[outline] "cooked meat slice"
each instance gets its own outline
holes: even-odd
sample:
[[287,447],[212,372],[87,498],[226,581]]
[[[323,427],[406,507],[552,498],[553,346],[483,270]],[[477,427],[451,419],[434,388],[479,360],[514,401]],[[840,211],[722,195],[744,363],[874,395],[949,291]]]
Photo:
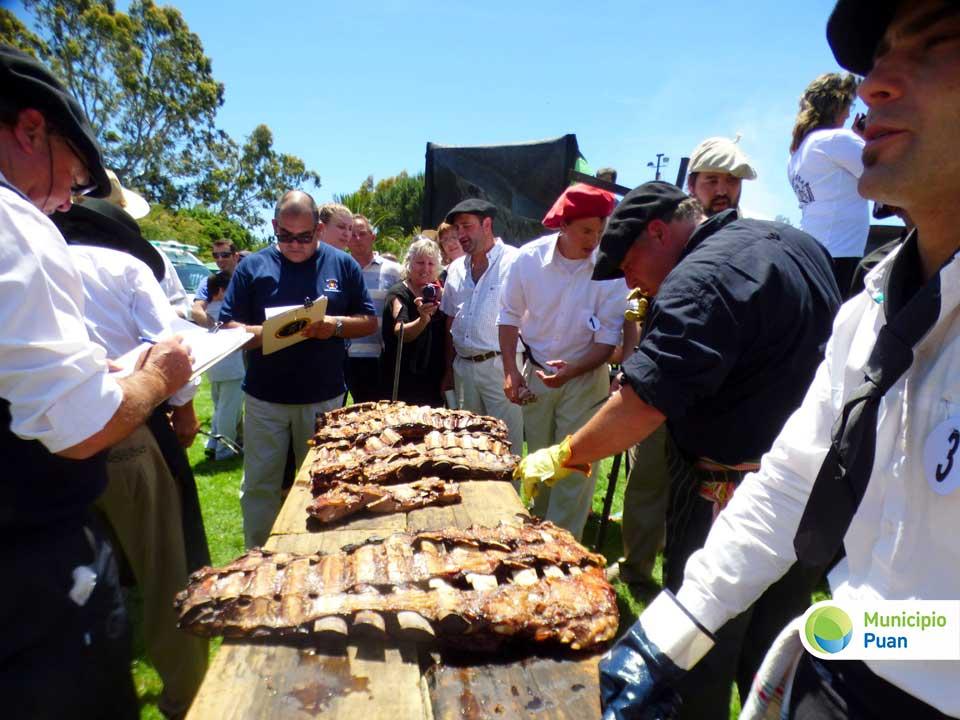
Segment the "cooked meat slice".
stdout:
[[408,511],[432,505],[445,505],[460,502],[460,493],[456,485],[437,478],[426,478],[410,483],[386,486],[371,484],[357,484],[335,481],[329,484],[308,508],[307,512],[321,522],[330,523],[364,510],[374,513],[383,514]]

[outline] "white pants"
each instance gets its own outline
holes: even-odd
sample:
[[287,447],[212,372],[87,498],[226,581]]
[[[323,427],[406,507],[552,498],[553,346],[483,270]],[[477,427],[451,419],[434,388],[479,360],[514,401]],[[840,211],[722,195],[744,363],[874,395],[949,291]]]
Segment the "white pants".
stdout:
[[297,469],[302,465],[308,450],[307,441],[314,435],[316,414],[341,407],[343,402],[343,394],[323,402],[308,404],[284,404],[265,402],[247,394],[244,418],[244,475],[241,483],[240,496],[246,548],[264,545],[281,506],[281,488],[289,444],[292,440]]
[[[545,386],[535,374],[536,368],[528,362],[524,370],[524,378],[530,390],[537,396],[537,400],[522,407],[529,453],[561,442],[567,436],[582,428],[609,396],[609,368],[605,363],[594,370],[570,380],[560,388],[552,389]],[[531,512],[569,530],[579,541],[591,508],[599,462],[595,462],[589,477],[580,472],[574,472],[560,480],[551,488],[542,485],[535,499]]]
[[[458,407],[473,412],[498,418],[506,422],[513,453],[520,456],[523,452],[524,416],[520,406],[509,401],[504,394],[503,387],[504,376],[502,359],[499,355],[481,362],[475,362],[458,357],[454,359],[453,367]],[[518,364],[523,359],[518,356]]]
[[[214,412],[211,424],[211,434],[219,434],[236,443],[237,439],[243,406],[242,378],[234,380],[210,381],[211,398],[214,406]],[[228,459],[234,455],[233,451],[213,438],[207,438],[206,449],[216,449],[216,460]]]

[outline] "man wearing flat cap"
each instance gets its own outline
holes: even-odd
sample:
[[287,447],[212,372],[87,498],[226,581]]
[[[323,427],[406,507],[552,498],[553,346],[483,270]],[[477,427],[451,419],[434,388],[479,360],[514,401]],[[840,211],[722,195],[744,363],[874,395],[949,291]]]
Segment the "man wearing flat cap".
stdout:
[[824,360],[798,409],[788,420],[756,473],[749,475],[712,528],[704,548],[691,558],[677,594],[658,597],[601,664],[601,686],[607,719],[666,716],[677,683],[711,647],[715,631],[743,610],[795,562],[813,566],[842,556],[828,575],[833,606],[849,616],[851,641],[844,646],[843,626],[817,637],[822,624],[811,618],[790,623],[772,649],[743,713],[745,717],[830,718],[960,718],[960,663],[955,640],[943,640],[948,658],[935,660],[914,648],[915,634],[903,626],[889,632],[911,638],[907,649],[888,648],[871,657],[865,654],[866,619],[857,606],[899,618],[923,612],[954,613],[936,601],[960,599],[960,553],[955,530],[960,513],[960,464],[956,455],[960,423],[960,236],[952,208],[960,191],[960,170],[956,150],[960,137],[960,3],[931,0],[877,2],[839,0],[827,24],[827,39],[840,66],[865,78],[857,91],[867,107],[863,173],[857,186],[864,197],[903,208],[917,225],[903,244],[866,275],[866,290],[845,303],[836,319]]
[[496,322],[506,275],[518,252],[516,248],[506,244],[492,232],[497,206],[481,198],[470,198],[457,204],[446,216],[445,221],[454,228],[465,254],[449,265],[440,310],[446,315],[448,332],[447,371],[442,384],[442,390],[455,389],[459,408],[502,419],[507,425],[513,452],[520,454],[523,446],[523,415],[520,406],[508,400],[503,391],[504,368]]
[[[622,387],[587,424],[560,445],[529,455],[517,471],[527,488],[542,480],[560,486],[568,472],[641,442],[655,429],[666,422],[668,467],[671,479],[664,572],[667,591],[678,591],[689,556],[702,546],[714,520],[733,495],[746,472],[757,469],[760,456],[770,447],[779,429],[801,401],[819,363],[840,300],[828,254],[811,236],[784,224],[739,219],[732,209],[704,219],[699,203],[668,182],[650,182],[628,193],[608,220],[593,275],[595,281],[624,276],[629,287],[639,288],[652,299],[638,349],[623,365]],[[796,566],[752,605],[717,631],[715,648],[679,686],[685,718],[727,718],[731,682],[736,680],[744,699],[763,654],[784,624],[807,606],[818,574]]]
[[[504,392],[510,401],[522,405],[528,452],[551,446],[583,426],[609,395],[609,359],[620,339],[628,289],[622,279],[595,282],[591,281],[597,249],[606,219],[617,203],[612,193],[584,184],[575,184],[564,191],[544,218],[543,226],[557,231],[524,245],[506,275],[497,322],[504,369]],[[575,473],[553,488],[543,488],[537,493],[532,512],[553,522],[580,539],[590,508],[596,477],[595,466],[589,474]],[[523,343],[525,361],[521,369],[516,363],[518,339]]]
[[708,138],[699,144],[691,154],[688,169],[687,186],[691,195],[697,198],[703,208],[705,214],[708,218],[727,209],[738,209],[740,200],[743,180],[754,180],[758,177],[747,157],[740,147],[739,136],[733,140],[721,137]]
[[0,684],[5,714],[12,717],[136,718],[139,713],[130,673],[129,633],[111,548],[88,509],[106,485],[105,450],[142,424],[156,406],[187,381],[191,373],[189,353],[179,340],[161,340],[142,356],[137,370],[123,379],[109,375],[104,349],[90,341],[84,324],[82,284],[62,237],[45,215],[70,208],[72,194],[108,195],[110,186],[95,137],[80,107],[48,69],[17,50],[0,45],[0,296],[0,453],[5,467],[0,477],[0,528],[12,541],[3,556],[2,574],[17,586],[0,601],[0,626],[4,639],[0,653]]

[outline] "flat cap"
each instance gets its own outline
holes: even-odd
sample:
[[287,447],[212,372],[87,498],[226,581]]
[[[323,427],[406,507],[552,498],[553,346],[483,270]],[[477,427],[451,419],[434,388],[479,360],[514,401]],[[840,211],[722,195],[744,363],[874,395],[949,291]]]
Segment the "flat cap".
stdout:
[[757,178],[757,174],[746,155],[740,148],[738,143],[739,136],[733,140],[722,137],[715,137],[709,138],[700,143],[691,153],[688,169],[689,173],[709,172],[720,173],[728,173],[738,178],[746,180],[753,180]]
[[68,212],[56,212],[51,218],[69,244],[97,246],[128,253],[146,264],[158,281],[163,279],[165,272],[165,266],[159,250],[152,245],[144,238],[136,221],[123,209],[105,200],[95,199],[85,199],[81,202],[73,204]]
[[451,224],[453,219],[457,214],[472,214],[481,217],[486,217],[495,218],[497,211],[496,205],[480,198],[469,198],[460,202],[451,209],[447,214],[444,221]]
[[97,187],[88,194],[92,197],[104,197],[110,194],[111,187],[94,132],[81,107],[64,86],[45,66],[27,54],[7,45],[0,45],[0,83],[5,97],[16,100],[25,108],[34,108],[42,112],[49,123],[53,124],[58,131],[68,138],[79,153]]
[[610,217],[600,242],[597,260],[592,276],[592,280],[606,280],[623,277],[623,273],[620,266],[630,247],[651,220],[663,218],[671,214],[688,195],[674,185],[659,180],[643,184],[631,191],[623,198]]
[[893,17],[899,4],[898,0],[839,0],[827,23],[827,40],[839,65],[852,72],[861,75],[866,75],[872,68],[875,50],[886,29]]

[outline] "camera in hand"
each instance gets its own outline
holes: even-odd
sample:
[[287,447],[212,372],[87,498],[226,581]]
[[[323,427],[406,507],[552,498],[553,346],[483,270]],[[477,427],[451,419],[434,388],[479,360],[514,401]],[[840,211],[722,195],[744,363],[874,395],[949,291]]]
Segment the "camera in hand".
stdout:
[[440,295],[440,287],[435,284],[431,283],[424,286],[421,296],[424,303],[436,303]]

